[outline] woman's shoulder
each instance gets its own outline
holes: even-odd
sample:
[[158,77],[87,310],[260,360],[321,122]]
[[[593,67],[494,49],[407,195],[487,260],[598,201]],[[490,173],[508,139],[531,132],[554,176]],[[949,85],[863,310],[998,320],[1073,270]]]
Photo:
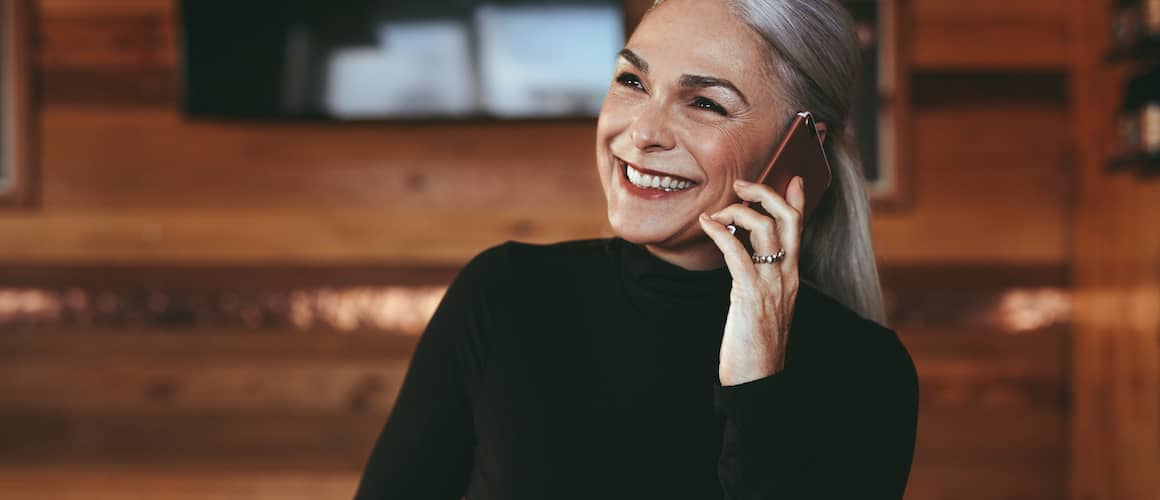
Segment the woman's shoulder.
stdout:
[[898,333],[892,328],[862,316],[815,286],[804,282],[800,285],[798,302],[802,307],[796,312],[802,314],[803,319],[798,338],[799,350],[804,351],[804,357],[812,358],[813,364],[832,367],[840,366],[866,371],[869,376],[878,375],[917,380],[914,362]]

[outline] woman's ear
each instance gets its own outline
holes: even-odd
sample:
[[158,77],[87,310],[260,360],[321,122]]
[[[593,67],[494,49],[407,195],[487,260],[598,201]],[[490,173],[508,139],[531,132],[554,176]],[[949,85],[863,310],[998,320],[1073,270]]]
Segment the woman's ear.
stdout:
[[816,122],[815,126],[820,142],[824,143],[827,135],[827,125],[823,122]]

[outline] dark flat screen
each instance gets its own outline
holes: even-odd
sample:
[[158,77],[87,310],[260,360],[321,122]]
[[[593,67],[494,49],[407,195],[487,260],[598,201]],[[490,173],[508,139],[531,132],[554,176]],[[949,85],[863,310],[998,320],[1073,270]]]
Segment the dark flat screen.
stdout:
[[182,59],[185,110],[189,115],[253,118],[316,118],[341,120],[473,118],[555,118],[596,116],[607,91],[616,54],[624,43],[624,20],[619,0],[556,0],[529,2],[462,0],[427,0],[420,2],[377,0],[312,1],[302,0],[185,0],[181,1]]

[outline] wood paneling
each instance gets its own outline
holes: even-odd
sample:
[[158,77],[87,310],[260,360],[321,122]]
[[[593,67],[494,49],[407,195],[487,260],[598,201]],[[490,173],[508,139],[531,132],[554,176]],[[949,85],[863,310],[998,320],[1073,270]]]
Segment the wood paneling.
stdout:
[[358,470],[364,463],[384,420],[383,415],[294,414],[282,411],[263,413],[204,413],[192,412],[163,416],[134,413],[84,414],[5,411],[0,418],[0,467],[11,465],[92,464],[135,466],[162,465],[179,468],[205,463],[248,470],[270,470],[285,469]]
[[0,335],[0,463],[9,466],[98,464],[132,469],[154,467],[185,469],[203,467],[218,471],[243,470],[252,472],[290,470],[357,472],[361,467],[395,397],[417,337],[392,335],[307,335],[290,333],[204,330],[124,332],[110,330],[42,331]]
[[43,466],[6,466],[0,469],[0,489],[6,498],[18,500],[219,500],[236,499],[259,500],[348,500],[354,496],[358,473],[349,471],[291,470],[265,471],[245,469],[213,469],[212,464],[196,464],[179,468],[162,466],[144,467],[121,467],[106,465],[78,467]]
[[157,211],[106,211],[98,209],[79,211],[49,211],[33,214],[16,213],[0,214],[0,260],[11,264],[78,264],[93,265],[127,263],[196,265],[200,264],[359,263],[438,265],[459,264],[488,247],[512,239],[543,242],[565,240],[587,235],[600,235],[605,224],[600,218],[555,206],[533,211],[502,207],[487,211],[450,206],[437,210],[384,211],[333,207],[305,207],[283,210],[221,210],[212,208]]
[[1053,332],[1019,335],[989,333],[977,330],[905,329],[899,331],[916,363],[920,381],[920,412],[915,457],[906,498],[911,499],[1058,499],[1063,497],[1066,460],[1067,385],[1065,357],[1069,336]]
[[181,331],[158,330],[136,331],[87,329],[83,330],[8,332],[0,336],[0,359],[5,363],[21,360],[46,359],[64,364],[71,364],[94,358],[98,359],[115,356],[137,359],[175,360],[188,359],[206,360],[210,357],[222,361],[267,361],[283,359],[306,359],[337,362],[345,360],[355,362],[380,359],[409,358],[415,342],[414,337],[393,335],[359,336],[331,335],[307,335],[282,332],[257,332],[245,330]]
[[1070,431],[1069,494],[1073,500],[1140,500],[1160,498],[1160,374],[1160,223],[1160,179],[1135,177],[1126,172],[1111,173],[1104,168],[1116,132],[1112,125],[1124,83],[1125,67],[1107,63],[1104,56],[1109,48],[1109,5],[1077,0],[1068,2],[1076,42],[1071,51],[1073,131],[1080,161],[1078,202],[1073,215],[1072,263],[1078,294],[1076,302],[1074,342],[1072,346],[1074,393]]
[[[258,490],[275,470],[295,474],[346,474],[317,498],[339,498],[340,483],[351,487],[387,413],[398,381],[413,348],[415,337],[360,335],[304,335],[234,331],[149,331],[129,334],[112,331],[55,332],[41,331],[0,336],[0,452],[0,462],[7,471],[51,466],[83,473],[37,485],[0,472],[0,486],[33,493],[19,498],[54,498],[87,486],[96,499],[125,489],[123,481],[142,475],[141,489],[159,492],[157,498],[185,498],[181,488],[204,476],[207,490],[227,498],[266,498],[257,490],[250,496],[230,489],[244,483]],[[950,329],[901,328],[900,332],[915,360],[921,382],[919,439],[909,498],[1059,498],[1064,453],[1065,401],[1064,355],[1068,336],[1053,332],[1019,335]],[[107,483],[94,485],[83,471],[112,470]],[[167,480],[176,483],[174,492],[160,490]]]
[[1030,104],[996,104],[967,100],[958,103],[915,109],[915,196],[910,210],[899,212],[878,212],[874,219],[874,242],[883,260],[910,262],[981,260],[1029,263],[1058,262],[1065,260],[1066,210],[1071,198],[1071,162],[1068,151],[1067,111],[1061,106]]
[[[0,215],[0,237],[13,244],[0,247],[0,262],[127,262],[382,261],[423,258],[456,265],[488,246],[509,238],[543,241],[607,235],[601,190],[592,163],[592,122],[540,122],[334,126],[186,120],[177,113],[172,75],[176,72],[175,13],[172,0],[104,1],[40,0],[43,139],[43,209],[37,213]],[[1065,212],[1070,194],[1065,103],[1042,99],[1042,87],[1062,88],[1060,74],[1024,79],[1014,72],[1010,76],[984,93],[974,86],[919,79],[912,90],[918,97],[912,129],[914,203],[902,211],[882,211],[874,217],[874,236],[881,259],[894,262],[1014,261],[1029,264],[1065,262]],[[916,2],[912,5],[920,28],[914,45],[925,61],[951,61],[928,66],[962,71],[1016,66],[954,64],[953,54],[969,51],[984,59],[1039,53],[975,43],[980,38],[1006,41],[1008,30],[981,37],[983,20],[998,19],[993,26],[1057,25],[1059,7],[1053,2]],[[970,28],[972,44],[943,26],[952,20]],[[943,57],[926,48],[948,46]],[[639,14],[645,3],[634,2],[630,11]],[[1019,36],[1043,38],[1037,30]]]
[[89,209],[126,210],[141,206],[155,209],[290,210],[296,207],[329,207],[373,209],[388,215],[393,211],[469,207],[489,208],[512,207],[531,211],[553,207],[586,208],[593,219],[603,218],[603,198],[593,161],[595,124],[589,122],[517,123],[447,123],[372,125],[230,123],[184,119],[172,108],[117,111],[49,107],[43,111],[46,150],[45,161],[54,168],[44,184],[46,207],[55,210]]
[[[23,264],[6,266],[0,262],[0,287],[64,289],[75,287],[91,289],[134,290],[181,290],[187,293],[199,291],[218,292],[225,291],[286,290],[323,287],[448,285],[459,271],[459,266],[443,265],[424,265],[414,262],[391,266],[369,262],[361,263],[346,262],[336,265],[326,265],[317,263],[286,266],[264,264],[239,264],[216,266],[162,266],[127,263],[116,265]],[[1034,268],[1023,270],[1033,283],[1035,274],[1053,271]]]
[[[385,413],[394,401],[407,365],[406,355],[390,360],[351,361],[318,361],[311,357],[260,362],[248,359],[234,361],[222,360],[217,354],[204,360],[165,361],[154,358],[89,358],[84,361],[62,365],[52,360],[40,360],[11,362],[0,368],[0,394],[4,399],[5,411],[27,412],[50,411],[156,415],[208,412],[315,412],[331,414]],[[268,344],[276,339],[262,339]]]
[[966,69],[971,70],[1019,69],[1063,69],[1067,67],[1067,55],[1069,28],[1066,3],[1055,0],[985,0],[963,1],[933,0],[909,0],[913,5],[914,26],[913,65],[920,70]]
[[37,0],[39,19],[39,31],[38,57],[42,67],[56,69],[87,69],[97,71],[136,71],[144,68],[171,69],[177,67],[177,0]]
[[[445,134],[429,128],[268,126],[184,123],[170,111],[122,111],[112,115],[95,110],[50,108],[45,113],[44,213],[0,215],[0,233],[15,244],[0,249],[0,260],[98,261],[145,259],[161,261],[298,260],[337,260],[415,258],[416,249],[458,263],[488,245],[511,238],[544,241],[606,234],[600,190],[590,160],[590,124],[478,126],[469,124],[450,127]],[[918,110],[916,118],[917,193],[912,210],[876,214],[875,240],[884,261],[1015,260],[1025,262],[1062,262],[1065,212],[1070,193],[1069,168],[1064,107],[989,105],[974,102]],[[506,138],[530,137],[530,144],[513,155]],[[542,161],[560,154],[565,161]],[[446,229],[432,234],[430,226]]]
[[[577,124],[482,126],[456,125],[443,132],[422,127],[351,127],[265,126],[183,123],[170,111],[103,112],[49,108],[45,113],[44,213],[0,215],[0,234],[15,244],[0,249],[0,260],[111,261],[130,259],[169,261],[411,259],[417,250],[458,263],[486,246],[511,238],[546,241],[607,234],[602,198],[589,158],[591,125]],[[876,214],[874,237],[884,261],[1014,260],[1024,262],[1061,262],[1064,258],[1065,212],[1071,185],[1064,108],[1044,105],[990,106],[974,102],[918,110],[916,117],[917,193],[912,210]],[[506,140],[511,137],[530,138],[515,155]],[[560,154],[564,161],[543,162]]]
[[[36,211],[0,213],[0,276],[40,286],[43,270],[80,270],[88,279],[107,284],[98,268],[209,269],[207,275],[170,282],[213,289],[235,269],[315,268],[301,279],[324,282],[326,269],[420,269],[413,276],[442,277],[485,247],[510,239],[550,241],[606,235],[603,197],[592,166],[593,122],[444,123],[337,125],[188,120],[179,113],[174,0],[39,0],[39,32],[41,199]],[[200,331],[87,331],[7,332],[0,339],[0,439],[0,489],[6,498],[349,499],[359,469],[381,425],[414,342],[413,337]],[[940,304],[954,304],[962,290],[1067,285],[1072,250],[1069,211],[1076,194],[1063,55],[1066,27],[1057,1],[911,0],[915,62],[911,150],[914,196],[905,209],[875,213],[874,236],[887,282],[910,284],[902,298],[941,293]],[[922,397],[918,449],[908,499],[1060,499],[1066,458],[1068,333],[1058,324],[1016,335],[989,320],[967,322],[975,304],[967,300],[951,314],[911,315],[898,327],[918,366]],[[1104,358],[1088,358],[1077,399],[1105,397]],[[1085,444],[1113,433],[1090,411],[1077,420]],[[1121,345],[1116,359],[1132,359],[1137,374],[1148,365]],[[1130,411],[1129,388],[1118,384],[1114,401]],[[293,285],[294,277],[258,277],[267,286]],[[997,279],[979,269],[1030,269]],[[1100,209],[1129,210],[1110,197],[1099,197]],[[1075,342],[1109,353],[1089,335]],[[1088,257],[1089,275],[1110,267]],[[630,11],[636,17],[649,1],[633,0]],[[1091,222],[1092,234],[1119,231]],[[1102,247],[1087,239],[1090,256]],[[361,280],[348,274],[334,284]]]
[[307,359],[260,363],[245,361],[231,363],[214,361],[161,364],[147,360],[133,360],[133,366],[92,362],[61,366],[48,362],[22,362],[9,364],[0,371],[4,376],[0,386],[7,410],[32,412],[46,407],[69,412],[132,412],[150,414],[158,412],[243,411],[267,410],[273,412],[315,411],[341,413],[356,413],[372,410],[381,412],[389,408],[396,394],[406,365],[405,360],[396,360],[393,366],[382,361],[362,363],[321,363]]

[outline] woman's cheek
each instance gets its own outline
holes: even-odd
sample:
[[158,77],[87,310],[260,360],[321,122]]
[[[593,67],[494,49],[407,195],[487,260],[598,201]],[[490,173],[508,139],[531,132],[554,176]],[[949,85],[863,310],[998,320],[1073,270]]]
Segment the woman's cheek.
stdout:
[[736,128],[732,128],[722,131],[722,155],[727,157],[734,177],[752,181],[756,179],[765,165],[767,158],[763,157],[762,149],[768,141],[755,135],[751,130],[740,130]]
[[745,161],[748,142],[745,134],[732,127],[716,124],[709,126],[701,126],[689,129],[686,135],[686,141],[694,157],[705,173],[714,181],[731,185],[734,179],[744,176],[749,171],[746,167],[749,162]]

